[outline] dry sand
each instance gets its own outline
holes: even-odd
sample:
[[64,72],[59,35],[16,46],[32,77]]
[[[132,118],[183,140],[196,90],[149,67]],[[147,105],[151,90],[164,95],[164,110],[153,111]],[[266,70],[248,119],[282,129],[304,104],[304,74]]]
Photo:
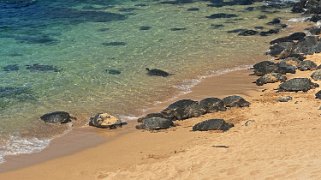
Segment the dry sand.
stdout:
[[[180,97],[180,99],[190,97],[196,99],[213,96],[222,97],[232,94],[240,94],[252,103],[249,108],[233,108],[225,112],[209,114],[200,117],[177,122],[178,126],[173,128],[155,133],[146,131],[133,130],[134,124],[130,124],[127,128],[132,130],[119,135],[115,138],[110,139],[112,131],[98,130],[97,137],[110,140],[100,145],[58,158],[16,170],[0,174],[0,179],[68,179],[72,180],[87,179],[179,179],[321,179],[321,133],[320,110],[321,100],[315,99],[314,95],[321,87],[308,92],[288,93],[289,92],[276,93],[273,89],[277,88],[279,83],[270,84],[259,88],[252,83],[257,77],[249,76],[249,71],[239,71],[207,79],[193,89],[193,93]],[[195,123],[212,118],[223,118],[229,122],[235,123],[235,127],[226,132],[192,132],[191,128]],[[294,75],[288,75],[289,79],[296,77],[308,77],[313,72],[299,72]],[[293,96],[293,100],[288,102],[277,102],[276,98],[287,95]],[[314,56],[309,58],[315,60],[321,57]],[[167,106],[168,102],[158,107]]]

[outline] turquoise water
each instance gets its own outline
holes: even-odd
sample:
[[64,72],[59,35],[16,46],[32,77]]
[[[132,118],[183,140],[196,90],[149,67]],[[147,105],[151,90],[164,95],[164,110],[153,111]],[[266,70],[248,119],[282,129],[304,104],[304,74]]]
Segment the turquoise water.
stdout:
[[[293,16],[287,9],[277,9],[269,8],[268,11],[277,10],[281,12],[268,13],[258,9],[250,10],[244,8],[251,7],[260,7],[264,3],[257,3],[249,5],[240,5],[213,7],[209,1],[145,1],[141,0],[133,1],[115,0],[53,1],[45,0],[17,2],[16,1],[0,0],[0,68],[0,105],[0,135],[2,142],[0,153],[8,151],[8,144],[16,144],[12,154],[20,148],[24,153],[32,152],[32,148],[23,148],[31,144],[37,144],[34,149],[39,150],[39,146],[48,145],[48,139],[65,131],[69,126],[49,125],[42,122],[38,119],[44,113],[60,110],[67,111],[78,117],[77,125],[84,125],[90,116],[98,112],[105,112],[125,116],[140,116],[144,109],[159,101],[176,95],[180,90],[176,85],[183,85],[186,80],[192,79],[199,75],[207,75],[213,71],[232,68],[253,63],[259,60],[267,47],[267,42],[276,36],[254,36],[242,37],[226,31],[242,28],[252,29],[256,26],[264,26],[265,31],[274,27],[265,24],[275,17],[282,17],[284,20]],[[166,78],[147,76],[145,67],[165,70],[173,75]],[[205,17],[215,13],[234,14],[238,17],[213,19]],[[45,65],[37,69],[32,70],[33,64]],[[258,19],[258,15],[266,15],[268,19]],[[17,137],[29,142],[20,144]],[[111,69],[121,74],[109,73]]]

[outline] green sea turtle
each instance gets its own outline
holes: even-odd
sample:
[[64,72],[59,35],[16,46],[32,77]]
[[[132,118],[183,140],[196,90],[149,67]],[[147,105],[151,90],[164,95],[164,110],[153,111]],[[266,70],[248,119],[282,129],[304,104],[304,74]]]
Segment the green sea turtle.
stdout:
[[307,78],[295,78],[290,80],[289,80],[285,82],[280,85],[278,91],[280,92],[285,91],[296,92],[301,91],[306,92],[311,89],[313,89],[317,87],[319,87],[319,85],[315,83],[311,82],[311,80]]
[[72,119],[76,120],[78,118],[71,116],[68,112],[60,111],[56,111],[54,112],[48,113],[41,116],[40,119],[48,123],[62,123],[60,124],[71,122]]
[[146,68],[147,72],[148,70],[147,74],[151,76],[158,76],[167,77],[171,75],[173,75],[165,71],[158,69],[152,69]]
[[114,129],[118,127],[122,127],[122,125],[128,124],[125,122],[123,122],[119,119],[107,113],[99,113],[89,119],[89,125],[92,126],[100,128],[107,128]]

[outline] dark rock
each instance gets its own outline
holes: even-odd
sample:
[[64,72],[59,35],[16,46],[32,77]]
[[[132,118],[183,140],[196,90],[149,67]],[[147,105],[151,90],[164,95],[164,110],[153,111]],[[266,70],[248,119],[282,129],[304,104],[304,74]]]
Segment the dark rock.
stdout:
[[200,105],[197,101],[195,101],[188,99],[182,99],[184,100],[180,100],[170,105],[165,109],[161,112],[166,118],[173,120],[182,120],[194,117],[198,117],[206,113],[206,109]]
[[145,69],[149,72],[146,73],[150,76],[156,76],[167,77],[171,75],[171,74],[168,73],[168,72],[158,69],[151,69],[147,68]]
[[258,63],[254,65],[253,66],[254,74],[258,76],[262,76],[262,75],[274,72],[278,69],[277,64],[274,63],[270,61],[263,61]]
[[71,116],[68,112],[60,111],[55,111],[57,112],[53,112],[45,114],[40,117],[41,119],[42,120],[48,123],[66,123],[71,122],[72,119],[76,119],[76,118]]
[[258,31],[252,30],[246,30],[244,31],[239,33],[238,35],[241,36],[250,36],[258,34]]
[[238,15],[234,14],[219,13],[215,13],[217,14],[213,14],[209,16],[206,16],[206,18],[213,19],[227,18],[231,18],[238,17]]
[[313,89],[317,87],[319,87],[319,85],[315,83],[311,82],[311,80],[307,78],[296,78],[289,80],[285,82],[280,85],[278,91],[283,91],[296,92],[301,91],[306,92],[311,89]]
[[149,114],[148,114],[145,116],[138,119],[137,118],[137,122],[143,122],[144,119],[153,118],[151,117],[156,117],[165,118],[166,120],[166,117],[161,113],[151,113]]
[[121,74],[121,71],[116,69],[108,69],[105,71],[112,75],[117,75]]
[[316,81],[317,81],[321,80],[321,69],[320,69],[316,70],[316,71],[312,73],[311,78]]
[[266,24],[270,25],[274,25],[282,23],[280,22],[282,21],[278,18],[274,18],[274,19]]
[[138,29],[141,30],[150,30],[152,28],[149,26],[142,26]]
[[224,103],[221,99],[215,98],[207,98],[202,100],[198,103],[204,108],[205,108],[207,113],[210,113],[220,111],[225,111],[226,109],[224,105]]
[[315,94],[315,95],[317,99],[321,99],[321,90],[319,91]]
[[174,126],[173,122],[171,120],[159,117],[152,117],[150,118],[144,119],[142,122],[142,124],[136,126],[137,129],[156,130],[165,129],[171,128],[170,127]]
[[250,103],[243,98],[239,96],[233,95],[234,96],[229,96],[224,98],[223,101],[226,107],[249,107],[250,105]]
[[19,65],[17,64],[13,64],[9,65],[5,66],[4,65],[3,70],[8,72],[11,71],[18,71],[19,69]]
[[122,42],[104,42],[106,43],[102,43],[102,45],[107,46],[124,46],[128,43]]
[[42,72],[58,72],[62,71],[55,66],[51,65],[50,65],[34,64],[32,65],[26,65],[26,69],[30,70],[32,72],[37,72],[35,71]]
[[272,44],[284,42],[301,41],[303,41],[305,36],[307,35],[303,32],[297,32],[295,33],[294,33],[288,36],[279,38],[272,41],[269,43]]
[[197,124],[193,126],[192,130],[195,131],[202,131],[217,130],[226,131],[233,127],[234,127],[234,125],[229,123],[227,123],[222,119],[210,119],[205,121],[204,121]]
[[285,82],[287,78],[283,75],[278,73],[269,73],[271,74],[266,74],[256,80],[256,84],[259,86],[261,86],[268,83],[273,83],[281,81],[281,82]]
[[282,102],[287,102],[292,100],[293,98],[290,96],[282,96],[284,97],[279,97],[277,100],[277,101]]
[[315,70],[317,67],[317,63],[316,65],[313,61],[307,60],[303,61],[302,60],[298,66],[298,69],[302,71],[313,70]]

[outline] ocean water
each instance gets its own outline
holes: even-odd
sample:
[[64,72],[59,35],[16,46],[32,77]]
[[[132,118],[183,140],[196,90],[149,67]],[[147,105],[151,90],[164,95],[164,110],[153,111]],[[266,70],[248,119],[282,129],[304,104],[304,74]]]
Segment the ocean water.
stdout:
[[[197,84],[195,77],[204,77],[216,72],[224,72],[238,69],[258,61],[267,47],[267,43],[278,35],[266,36],[239,36],[235,33],[227,33],[236,29],[253,29],[257,26],[262,26],[264,31],[275,28],[267,23],[277,16],[284,20],[297,16],[289,13],[289,9],[272,7],[281,1],[269,1],[270,7],[266,8],[267,2],[262,2],[245,5],[247,1],[226,1],[219,3],[215,1],[197,0],[67,0],[0,0],[0,161],[4,161],[4,156],[22,153],[30,153],[41,150],[48,145],[52,138],[58,136],[71,128],[67,125],[55,125],[43,123],[39,118],[42,114],[58,110],[67,111],[78,117],[76,125],[84,125],[92,114],[106,112],[123,117],[138,116],[157,101],[172,97],[184,91],[189,91],[191,86]],[[146,68],[157,68],[173,74],[167,78],[147,76]],[[212,14],[228,13],[232,17],[209,18]],[[267,19],[258,19],[262,15],[266,15]]]

